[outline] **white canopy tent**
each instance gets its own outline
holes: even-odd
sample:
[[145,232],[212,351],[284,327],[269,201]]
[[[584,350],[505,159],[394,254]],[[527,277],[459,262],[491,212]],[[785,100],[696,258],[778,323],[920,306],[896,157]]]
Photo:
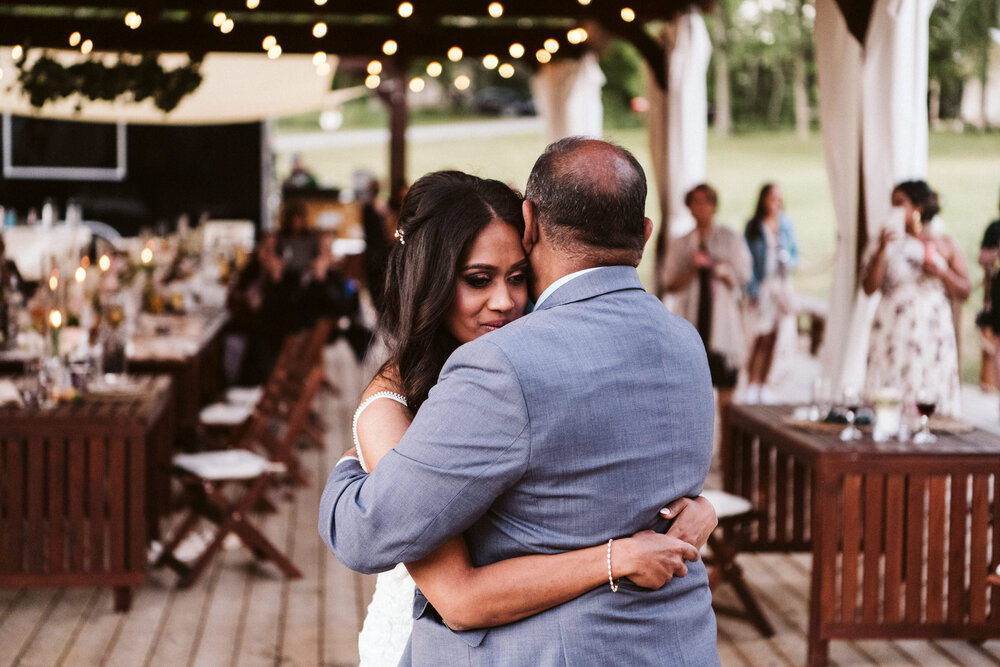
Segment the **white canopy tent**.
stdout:
[[900,181],[925,177],[927,164],[927,106],[928,20],[935,0],[875,0],[863,47],[853,37],[835,0],[816,0],[816,52],[820,99],[820,113],[829,182],[838,226],[834,273],[823,363],[824,374],[835,387],[858,386],[863,382],[869,329],[877,300],[866,297],[857,289],[863,239],[877,237],[889,214],[891,188]]

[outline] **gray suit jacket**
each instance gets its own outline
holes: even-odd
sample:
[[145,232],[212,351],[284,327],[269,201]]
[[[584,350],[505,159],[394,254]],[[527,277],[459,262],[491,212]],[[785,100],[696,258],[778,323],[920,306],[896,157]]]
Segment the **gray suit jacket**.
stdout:
[[[714,403],[704,347],[695,329],[643,290],[633,267],[605,267],[575,278],[552,293],[536,312],[459,348],[447,362],[440,379],[397,448],[387,454],[369,477],[353,461],[340,464],[330,475],[321,501],[319,529],[324,540],[349,568],[373,573],[420,558],[456,535],[464,532],[475,566],[528,554],[553,553],[595,545],[645,529],[666,530],[656,512],[670,499],[699,493],[711,459]],[[715,623],[705,569],[700,561],[691,565],[688,575],[652,592],[623,581],[617,594],[606,585],[541,614],[502,627],[459,633],[448,630],[418,592],[409,658],[415,664],[532,665],[595,665],[604,664],[709,665],[717,663]]]

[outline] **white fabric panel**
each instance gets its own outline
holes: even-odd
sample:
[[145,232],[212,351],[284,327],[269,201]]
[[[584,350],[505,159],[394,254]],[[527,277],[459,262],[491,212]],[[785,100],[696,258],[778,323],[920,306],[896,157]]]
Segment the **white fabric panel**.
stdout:
[[603,106],[600,92],[606,80],[600,68],[595,53],[589,52],[577,60],[563,60],[543,65],[531,83],[532,91],[537,110],[544,122],[547,144],[572,135],[599,138],[603,137]]
[[[0,111],[51,118],[99,122],[124,122],[142,124],[207,124],[249,122],[338,105],[348,97],[369,93],[362,86],[360,94],[352,89],[348,96],[342,91],[329,91],[337,61],[335,56],[330,56],[331,72],[318,76],[311,56],[286,54],[272,61],[263,52],[259,55],[210,53],[205,56],[201,68],[204,81],[169,114],[157,109],[149,99],[138,104],[121,99],[111,102],[82,100],[82,111],[74,109],[80,100],[75,96],[47,104],[40,111],[31,106],[17,84],[0,86]],[[4,83],[14,82],[17,71],[11,59],[9,48],[0,48],[0,67],[4,72]],[[187,56],[165,53],[159,60],[165,69],[177,68],[187,62]],[[78,51],[49,51],[65,64],[86,60]]]
[[858,170],[863,161],[866,221],[868,238],[876,237],[888,216],[892,186],[903,180],[925,177],[927,160],[927,89],[928,19],[935,0],[876,0],[864,50],[851,37],[835,0],[817,0],[816,39],[821,118],[829,180],[838,224],[837,248],[829,320],[823,357],[824,374],[839,388],[846,386],[860,387],[863,381],[869,332],[878,297],[868,298],[859,290],[855,266],[857,237]]
[[693,12],[679,16],[663,33],[664,43],[670,43],[668,59],[668,92],[661,91],[647,69],[647,96],[649,101],[648,128],[655,183],[660,200],[662,218],[669,226],[670,237],[682,236],[693,229],[694,221],[684,203],[684,194],[694,186],[705,181],[707,145],[707,70],[711,55],[711,41],[701,13]]

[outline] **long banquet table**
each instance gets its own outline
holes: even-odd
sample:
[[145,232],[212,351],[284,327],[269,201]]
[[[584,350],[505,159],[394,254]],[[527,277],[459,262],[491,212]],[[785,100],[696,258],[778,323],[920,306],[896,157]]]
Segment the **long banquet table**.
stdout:
[[114,587],[115,610],[124,611],[130,607],[131,587],[141,585],[146,578],[148,537],[157,536],[159,520],[164,514],[169,493],[169,468],[173,442],[173,391],[171,378],[164,376],[135,376],[127,385],[50,408],[0,407],[0,587],[77,586]]
[[722,457],[725,489],[750,500],[761,516],[750,532],[748,550],[812,550],[808,665],[826,665],[830,639],[953,638],[982,639],[1000,637],[1000,589],[986,580],[1000,561],[1000,438],[976,428],[960,434],[938,433],[938,442],[928,445],[900,442],[875,443],[867,433],[861,441],[841,443],[837,429],[822,431],[791,424],[791,407],[730,405],[723,416]]

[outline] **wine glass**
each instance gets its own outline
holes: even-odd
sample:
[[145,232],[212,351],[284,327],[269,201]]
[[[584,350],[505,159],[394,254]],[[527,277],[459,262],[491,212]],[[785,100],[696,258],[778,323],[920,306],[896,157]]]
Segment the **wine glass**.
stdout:
[[841,441],[848,441],[861,439],[862,433],[855,425],[856,416],[861,404],[860,394],[857,388],[852,386],[846,386],[843,391],[843,401],[846,412],[846,417],[848,425],[840,434]]
[[929,419],[933,414],[936,408],[937,398],[931,390],[921,389],[918,393],[916,399],[916,405],[920,418],[920,430],[914,434],[912,439],[915,444],[930,444],[936,442],[937,438],[930,430],[928,426]]

